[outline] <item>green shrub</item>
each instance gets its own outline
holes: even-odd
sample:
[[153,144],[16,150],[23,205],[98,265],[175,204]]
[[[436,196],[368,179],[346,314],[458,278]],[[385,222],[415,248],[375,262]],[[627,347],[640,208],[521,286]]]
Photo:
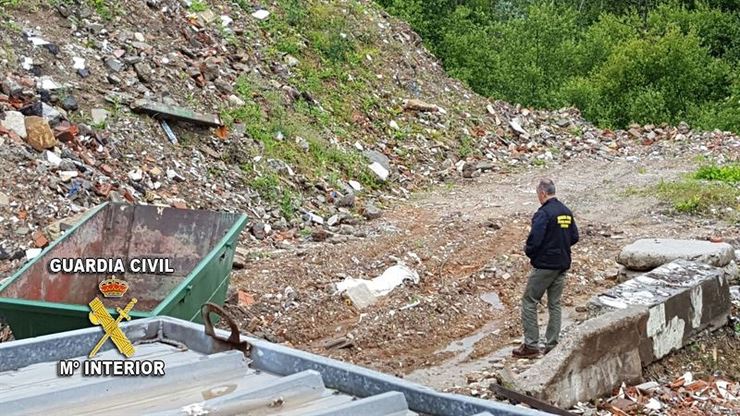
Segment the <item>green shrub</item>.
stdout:
[[438,0],[378,0],[391,12],[407,20],[422,35],[430,49],[443,59],[446,70],[483,95],[529,106],[552,108],[573,105],[581,109],[585,117],[605,127],[623,128],[633,122],[657,124],[663,122],[676,123],[684,121],[703,129],[720,129],[740,132],[740,65],[740,4],[732,1],[713,1],[705,2],[666,0],[651,2],[625,0],[608,2],[600,1],[566,0],[559,2],[540,0],[510,0],[506,2]]
[[740,182],[740,164],[731,164],[722,166],[716,165],[709,165],[701,167],[694,175],[694,179],[701,179],[713,181],[718,181],[730,183],[735,183]]

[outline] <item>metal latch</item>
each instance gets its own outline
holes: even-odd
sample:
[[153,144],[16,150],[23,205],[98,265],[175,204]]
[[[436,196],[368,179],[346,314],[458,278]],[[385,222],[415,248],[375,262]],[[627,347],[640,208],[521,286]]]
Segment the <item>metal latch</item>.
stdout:
[[[241,337],[239,329],[237,325],[229,314],[221,307],[215,304],[209,302],[202,305],[201,310],[203,320],[205,327],[205,333],[216,340],[230,345],[234,349],[241,350],[248,358],[250,349],[250,344],[246,341],[241,341]],[[232,331],[228,339],[223,339],[216,335],[213,324],[210,319],[210,313],[214,313],[226,321]]]

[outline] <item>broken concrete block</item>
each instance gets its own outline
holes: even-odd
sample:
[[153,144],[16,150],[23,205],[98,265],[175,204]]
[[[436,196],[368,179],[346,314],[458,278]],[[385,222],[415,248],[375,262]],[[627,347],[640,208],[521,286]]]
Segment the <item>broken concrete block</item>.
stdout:
[[607,394],[624,382],[633,383],[640,380],[642,368],[689,343],[694,336],[706,329],[714,329],[727,323],[730,312],[730,290],[726,271],[722,268],[683,259],[677,259],[650,272],[643,274],[621,284],[592,299],[589,305],[591,317],[565,335],[558,346],[515,380],[518,390],[527,393],[563,408]]
[[641,239],[623,248],[616,261],[632,270],[640,270],[645,271],[650,270],[677,259],[684,259],[697,261],[718,267],[724,267],[736,258],[733,247],[726,243],[715,243],[707,241],[695,240],[651,239]]
[[642,368],[639,350],[640,328],[644,326],[648,318],[648,312],[646,307],[637,306],[618,310],[614,310],[582,323],[562,338],[558,346],[514,380],[517,390],[535,397],[562,408],[570,408],[578,402],[584,402],[611,392],[613,388],[624,382],[632,384],[641,380]]
[[25,123],[25,119],[23,114],[19,112],[15,111],[7,111],[5,114],[5,118],[0,124],[7,129],[16,133],[20,137],[24,139],[27,137],[27,133]]
[[373,304],[377,300],[376,296],[375,296],[364,282],[347,288],[345,292],[347,296],[355,306],[359,309],[363,309]]
[[647,365],[686,345],[695,335],[707,328],[714,329],[727,323],[731,306],[728,277],[724,269],[693,261],[677,259],[652,271],[616,286],[591,300],[589,307],[596,314],[617,309],[623,309],[633,306],[644,306],[648,308],[649,318],[641,335],[632,341],[640,344],[640,352],[643,365]]

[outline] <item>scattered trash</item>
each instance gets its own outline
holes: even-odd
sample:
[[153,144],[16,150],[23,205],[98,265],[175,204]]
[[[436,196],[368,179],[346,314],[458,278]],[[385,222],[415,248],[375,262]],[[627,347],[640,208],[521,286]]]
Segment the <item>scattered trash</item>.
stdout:
[[599,407],[618,415],[644,414],[646,412],[659,412],[665,409],[684,409],[691,414],[737,414],[740,410],[740,383],[731,383],[720,378],[711,376],[705,379],[695,379],[693,373],[688,372],[665,386],[653,381],[630,387],[623,384],[617,395],[610,398]]
[[349,296],[358,308],[363,308],[375,302],[376,298],[386,295],[405,281],[409,280],[416,284],[419,284],[419,276],[417,272],[402,264],[398,264],[389,268],[381,275],[371,280],[348,278],[336,284],[336,289],[338,293],[348,292]]

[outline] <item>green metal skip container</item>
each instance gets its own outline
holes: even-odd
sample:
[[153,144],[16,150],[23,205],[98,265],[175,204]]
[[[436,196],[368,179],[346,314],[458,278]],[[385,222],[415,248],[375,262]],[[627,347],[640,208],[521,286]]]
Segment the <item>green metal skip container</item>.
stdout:
[[[202,324],[200,309],[205,302],[223,304],[226,298],[237,240],[247,221],[245,214],[118,203],[106,203],[92,209],[76,224],[13,275],[0,284],[0,320],[9,325],[15,339],[22,339],[93,326],[88,317],[90,310],[89,303],[97,296],[115,319],[118,315],[117,308],[123,309],[133,299],[138,300],[128,315],[133,319],[160,316],[169,316]],[[99,284],[112,276],[127,283],[128,290],[121,297],[106,297]],[[108,273],[91,273],[87,270],[81,270],[87,259],[111,259],[105,265],[124,265],[125,271],[118,270]],[[131,269],[142,265],[167,266],[165,271],[161,266],[151,270]],[[78,269],[59,271],[58,267],[64,264]]]

